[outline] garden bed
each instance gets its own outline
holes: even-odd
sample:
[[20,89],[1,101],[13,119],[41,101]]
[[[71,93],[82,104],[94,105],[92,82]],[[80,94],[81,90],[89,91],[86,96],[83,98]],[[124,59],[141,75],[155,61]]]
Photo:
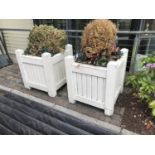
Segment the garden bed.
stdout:
[[131,89],[126,88],[124,92],[120,97],[119,100],[119,104],[124,107],[125,107],[125,110],[124,115],[122,121],[122,127],[137,133],[142,134],[148,135],[149,134],[155,134],[155,117],[154,119],[151,115],[151,110],[149,109],[147,104],[141,102],[136,95]]

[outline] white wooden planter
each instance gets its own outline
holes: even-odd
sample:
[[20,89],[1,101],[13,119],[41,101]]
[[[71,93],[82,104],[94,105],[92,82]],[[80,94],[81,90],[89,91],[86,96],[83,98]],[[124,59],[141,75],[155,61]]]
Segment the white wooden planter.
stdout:
[[108,115],[112,115],[114,111],[114,106],[119,94],[119,93],[123,91],[123,87],[126,68],[127,61],[128,49],[122,49],[123,55],[119,60],[115,61],[110,61],[107,66],[108,67],[101,67],[89,65],[78,63],[76,63],[73,56],[69,56],[65,57],[66,76],[67,80],[67,85],[69,102],[74,103],[75,101],[79,101],[90,105],[96,107],[100,108],[105,110],[105,114]]
[[52,57],[50,53],[43,53],[41,57],[26,55],[24,55],[24,50],[20,49],[18,49],[15,51],[17,60],[18,62],[22,77],[24,84],[25,87],[29,89],[31,88],[35,88],[43,91],[48,92],[49,96],[53,97],[56,96],[57,92],[58,89],[66,83],[66,77],[65,70],[64,57],[68,55],[73,55],[72,45],[67,44],[65,48],[65,51],[66,52],[57,54]]

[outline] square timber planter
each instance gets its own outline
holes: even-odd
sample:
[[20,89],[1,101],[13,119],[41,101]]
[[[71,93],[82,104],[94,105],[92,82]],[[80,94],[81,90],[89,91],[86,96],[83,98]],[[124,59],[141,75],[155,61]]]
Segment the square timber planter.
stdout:
[[65,57],[66,76],[67,80],[68,97],[70,103],[74,103],[75,101],[79,101],[104,110],[106,115],[112,115],[114,111],[114,106],[120,92],[124,91],[123,90],[124,81],[126,69],[127,59],[128,53],[128,49],[122,49],[121,51],[123,54],[119,60],[115,61],[110,61],[107,66],[108,67],[102,67],[83,64],[75,62],[74,58],[73,56],[69,56]]
[[64,57],[68,55],[73,55],[72,45],[68,44],[65,46],[65,50],[64,53],[59,53],[55,55],[52,58],[50,53],[43,53],[41,57],[26,55],[24,55],[24,50],[20,49],[18,49],[15,51],[17,60],[25,87],[29,89],[31,88],[35,88],[43,91],[48,92],[49,96],[54,97],[57,95],[57,90],[61,87],[66,83],[66,77],[65,70]]

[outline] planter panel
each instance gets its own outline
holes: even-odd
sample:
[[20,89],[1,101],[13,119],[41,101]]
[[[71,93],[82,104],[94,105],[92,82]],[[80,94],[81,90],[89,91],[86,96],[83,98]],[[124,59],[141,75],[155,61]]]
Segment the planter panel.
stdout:
[[45,77],[43,65],[42,66],[40,65],[32,64],[24,63],[23,61],[24,74],[25,72],[26,79],[28,79],[27,83],[28,83],[30,87],[37,88],[41,89],[39,90],[47,91],[46,82],[46,77]]
[[56,83],[56,88],[58,89],[63,85],[66,83],[65,67],[64,61],[59,61],[58,63],[54,64],[55,79]]
[[94,105],[95,102],[96,107],[103,108],[104,108],[104,104],[105,92],[104,90],[105,86],[105,78],[97,77],[99,76],[90,75],[82,73],[82,74],[78,72],[79,73],[73,72],[72,74],[73,77],[72,82],[74,87],[73,89],[75,96],[76,100],[78,100],[82,102],[86,102],[87,104]]

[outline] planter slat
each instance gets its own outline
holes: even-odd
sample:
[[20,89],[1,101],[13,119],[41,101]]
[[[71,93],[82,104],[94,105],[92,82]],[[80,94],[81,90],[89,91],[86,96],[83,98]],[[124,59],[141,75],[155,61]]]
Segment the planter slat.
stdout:
[[104,93],[103,87],[104,88],[105,87],[104,84],[104,79],[99,77],[98,78],[98,87],[97,85],[98,91],[97,89],[98,95],[97,93],[98,97],[97,97],[99,102],[103,102],[105,94]]
[[92,76],[92,90],[91,88],[92,92],[92,100],[97,101],[97,95],[98,91],[96,90],[98,90],[97,85],[98,87],[97,77],[96,76]]
[[81,96],[82,94],[82,80],[81,82],[82,77],[81,74],[77,74],[77,86],[78,96]]
[[74,93],[76,96],[78,92],[76,91],[78,91],[77,88],[78,90],[77,85],[77,75],[74,71],[73,74],[73,79],[74,87],[73,91],[74,89]]
[[112,115],[114,110],[114,106],[119,94],[119,93],[123,91],[123,86],[126,68],[128,49],[122,49],[123,55],[119,60],[115,61],[110,61],[107,66],[108,67],[101,67],[89,65],[78,63],[76,63],[73,56],[67,56],[65,59],[67,83],[69,101],[72,103],[76,102],[74,101],[79,101],[105,110],[105,114],[108,115]]
[[86,96],[87,89],[86,80],[86,75],[82,74],[82,94],[85,98]]
[[92,94],[91,96],[92,93],[91,92],[91,86],[92,88],[91,83],[92,85],[91,80],[91,76],[90,75],[86,75],[87,77],[87,98],[91,100],[92,96],[91,98]]

